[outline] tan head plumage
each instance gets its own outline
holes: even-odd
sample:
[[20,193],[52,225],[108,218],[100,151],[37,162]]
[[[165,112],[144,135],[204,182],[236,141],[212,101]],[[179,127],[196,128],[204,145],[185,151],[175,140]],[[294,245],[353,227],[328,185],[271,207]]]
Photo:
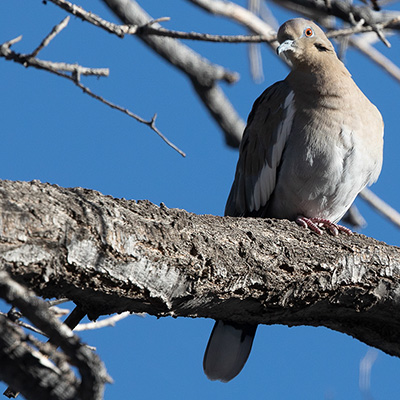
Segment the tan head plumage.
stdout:
[[314,22],[301,18],[297,18],[286,21],[280,28],[277,35],[280,45],[277,50],[278,54],[286,59],[291,64],[293,68],[303,64],[315,64],[327,59],[327,56],[337,58],[334,48],[332,44],[321,29]]

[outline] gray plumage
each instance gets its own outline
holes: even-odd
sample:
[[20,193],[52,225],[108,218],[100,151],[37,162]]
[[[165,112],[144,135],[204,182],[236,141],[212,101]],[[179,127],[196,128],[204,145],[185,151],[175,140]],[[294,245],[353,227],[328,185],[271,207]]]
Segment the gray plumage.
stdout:
[[223,382],[227,382],[234,378],[241,370],[246,362],[250,352],[255,334],[256,326],[248,325],[241,325],[226,323],[222,321],[216,321],[204,356],[203,367],[209,379],[214,380],[219,380]]
[[[299,18],[285,22],[278,31],[278,54],[289,62],[292,70],[286,79],[271,86],[257,99],[250,114],[242,140],[234,182],[226,204],[225,215],[236,216],[283,218],[293,220],[302,219],[328,220],[334,223],[340,220],[361,190],[377,180],[382,166],[383,140],[383,122],[379,111],[366,97],[353,81],[349,72],[337,57],[333,47],[322,30],[313,22]],[[212,379],[228,381],[239,373],[246,361],[250,350],[256,327],[245,325],[241,326],[217,322],[209,341],[204,361],[204,372]],[[247,340],[240,341],[244,334]]]

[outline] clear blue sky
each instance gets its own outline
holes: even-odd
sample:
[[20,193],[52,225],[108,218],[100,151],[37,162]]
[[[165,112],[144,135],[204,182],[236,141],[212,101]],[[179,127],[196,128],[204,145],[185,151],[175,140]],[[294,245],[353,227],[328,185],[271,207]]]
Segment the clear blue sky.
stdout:
[[[31,69],[0,59],[1,95],[1,179],[22,180],[37,179],[67,187],[81,186],[126,199],[144,199],[193,212],[221,215],[233,178],[238,151],[225,147],[221,132],[194,95],[188,80],[133,37],[122,40],[73,17],[69,25],[38,57],[55,61],[75,62],[88,67],[109,67],[109,78],[82,78],[83,83],[102,96],[146,118],[158,113],[157,125],[165,135],[188,154],[184,159],[167,146],[148,128],[88,97],[70,82],[44,72]],[[132,316],[112,328],[82,333],[83,340],[96,347],[115,383],[107,386],[105,398],[110,400],[135,398],[154,399],[239,399],[246,398],[275,399],[364,399],[359,389],[359,363],[368,350],[367,346],[345,335],[324,328],[265,326],[259,328],[251,356],[243,372],[228,385],[208,381],[202,372],[202,356],[214,321],[203,319],[144,318]],[[346,63],[356,82],[381,111],[386,124],[383,172],[372,190],[400,211],[399,180],[399,125],[400,85],[364,57],[351,50],[346,55]],[[250,81],[246,45],[187,43],[214,62],[240,73],[241,80],[234,86],[223,84],[223,88],[242,117],[246,118],[253,102],[264,88],[286,76],[288,70],[266,47],[262,47],[265,81],[258,85]],[[30,53],[51,29],[67,14],[52,4],[43,5],[41,0],[2,0],[0,4],[0,43],[22,34],[24,39],[13,47],[15,51]],[[173,29],[226,34],[244,33],[243,29],[220,18],[212,17],[183,1],[146,0],[141,2],[153,17],[171,16],[172,20],[163,26]],[[398,398],[400,391],[400,360],[380,353],[372,369],[371,392],[375,400]],[[358,205],[369,225],[361,232],[393,245],[399,245],[400,232],[359,200]],[[400,65],[400,39],[393,36],[391,51],[378,42],[376,47]],[[116,21],[99,0],[78,3],[109,20]],[[294,15],[279,10],[276,14],[280,24]]]

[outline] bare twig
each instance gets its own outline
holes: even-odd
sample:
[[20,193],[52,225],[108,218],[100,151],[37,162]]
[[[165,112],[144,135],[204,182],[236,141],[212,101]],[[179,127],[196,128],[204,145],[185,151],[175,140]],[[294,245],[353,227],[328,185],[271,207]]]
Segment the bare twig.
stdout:
[[17,53],[11,50],[10,47],[21,40],[23,36],[19,36],[0,45],[0,57],[3,57],[8,60],[11,60],[26,67],[32,67],[44,70],[69,79],[73,79],[70,75],[62,73],[61,71],[70,72],[74,74],[98,76],[109,76],[109,68],[89,68],[83,67],[77,64],[72,64],[55,62],[42,60],[27,54]]
[[70,312],[70,310],[69,309],[61,308],[56,306],[52,306],[51,309],[55,316],[59,318],[69,314]]
[[249,10],[234,3],[229,1],[213,0],[189,0],[194,4],[211,13],[229,18],[239,23],[247,28],[251,31],[266,38],[265,42],[274,50],[275,50],[278,44],[276,40],[276,31],[268,24],[259,18]]
[[0,48],[2,52],[4,46],[4,49],[8,49],[13,45],[17,43],[22,40],[22,35],[21,35],[17,37],[8,41],[4,42]]
[[161,132],[155,125],[157,114],[154,114],[151,120],[146,120],[127,109],[117,105],[104,98],[101,96],[94,93],[87,87],[80,83],[79,79],[77,79],[73,82],[87,94],[93,98],[99,101],[116,110],[120,111],[139,122],[145,124],[159,136],[165,143],[176,151],[185,158],[186,154],[170,141]]
[[[118,25],[105,20],[95,14],[87,11],[81,7],[65,0],[48,0],[70,13],[88,22],[122,38],[127,34],[132,35],[139,34],[145,34],[161,36],[173,38],[213,42],[239,43],[256,42],[266,42],[273,40],[270,36],[258,35],[214,35],[205,33],[189,32],[185,32],[165,29],[160,27],[156,28],[152,27],[155,23],[167,21],[171,18],[163,17],[155,19],[143,25]],[[41,50],[39,50],[35,55]]]
[[[17,316],[15,318],[15,311],[13,314],[14,306],[8,313],[4,313],[0,311],[0,315],[6,317],[10,320],[17,325],[41,335],[47,337],[47,335],[43,332],[37,328],[19,319],[23,316],[19,311]],[[57,300],[51,301],[46,301],[46,302],[53,313],[57,318],[61,316],[69,313],[69,310],[61,309],[57,308],[54,303],[60,304],[61,302],[70,301],[67,299],[60,299],[58,303]]]
[[400,213],[394,209],[389,205],[381,199],[369,189],[365,188],[359,195],[360,197],[380,213],[395,225],[400,228]]
[[[273,34],[273,30],[267,35],[263,34],[249,35],[216,35],[205,33],[179,31],[162,28],[154,28],[145,24],[130,33],[136,33],[160,36],[173,38],[212,42],[237,43],[261,43],[265,42],[269,44],[276,42],[276,35]],[[392,47],[384,35],[383,30],[388,26],[400,22],[400,17],[396,17],[391,20],[384,23],[371,26],[363,24],[366,22],[363,20],[358,21],[355,26],[347,28],[329,31],[327,33],[327,37],[331,38],[335,38],[343,36],[349,36],[354,34],[374,31],[387,47]],[[228,7],[225,13],[218,9],[218,14],[232,17],[231,12]],[[242,24],[247,25],[246,18],[236,16],[235,19]],[[202,3],[208,0],[191,0]],[[254,31],[260,31],[257,26]],[[251,14],[257,19],[256,14]],[[244,12],[239,9],[240,13]],[[241,7],[236,5],[233,7]]]
[[170,30],[163,28],[141,27],[140,32],[144,34],[148,34],[153,35],[171,37],[169,38],[184,39],[195,40],[199,41],[233,43],[255,43],[266,42],[268,43],[277,40],[271,36],[257,35],[215,35],[206,33],[190,32],[186,32],[180,31]]
[[[13,61],[27,67],[32,67],[50,72],[56,75],[72,81],[87,94],[112,108],[120,111],[135,119],[135,120],[148,126],[172,148],[184,157],[185,153],[165,137],[155,125],[156,114],[150,121],[144,119],[128,110],[113,103],[94,93],[80,82],[80,75],[108,76],[110,71],[106,68],[88,68],[75,64],[60,63],[41,60],[30,54],[22,54],[14,52],[10,49],[11,45],[21,40],[22,36],[18,37],[6,42],[0,46],[0,57]],[[55,29],[62,24],[65,24],[69,21],[63,20],[61,24],[57,25],[36,50],[32,54],[38,53],[61,29]]]
[[[22,321],[18,319],[14,319],[11,321],[15,324],[20,326],[24,328],[32,331],[41,335],[46,336],[42,331],[33,326]],[[0,312],[0,315],[8,318],[8,314],[6,313]]]
[[386,22],[374,25],[365,25],[365,21],[363,19],[358,22],[352,27],[342,29],[329,31],[327,33],[327,37],[332,38],[336,38],[342,36],[349,36],[354,34],[374,31],[382,41],[387,47],[392,47],[384,35],[383,30],[386,29],[390,29],[390,26],[394,25],[400,22],[400,17],[396,17]]
[[372,26],[373,30],[377,35],[382,42],[389,48],[391,47],[391,45],[389,41],[386,38],[383,32],[383,30],[376,26]]
[[[0,288],[0,296],[19,309],[32,323],[45,332],[47,336],[52,338],[54,344],[60,347],[71,362],[79,371],[81,377],[82,383],[80,387],[81,398],[98,399],[102,398],[105,383],[111,381],[102,363],[96,354],[87,349],[71,331],[56,318],[49,310],[47,304],[33,293],[13,280],[5,271],[1,271]],[[10,387],[5,392],[17,392]],[[35,396],[38,398],[48,398],[48,396],[44,397]]]
[[[361,19],[357,24],[352,27],[337,30],[333,30],[326,33],[328,37],[336,37],[345,35],[349,35],[358,33],[362,33],[374,31],[374,27],[369,25],[365,25],[365,20]],[[392,26],[400,23],[400,16],[392,19],[383,23],[378,24],[374,25],[379,29],[391,29]]]
[[[153,35],[139,34],[138,36],[146,45],[189,78],[207,109],[224,132],[226,142],[229,146],[238,147],[243,131],[244,123],[220,87],[218,83],[222,80],[229,83],[237,82],[239,75],[211,62],[193,50],[176,39],[165,37],[160,37]],[[135,0],[103,0],[118,17],[123,23],[134,24],[142,26],[152,20],[151,16],[144,11]],[[154,26],[158,28],[161,26]]]
[[315,19],[321,22],[329,16],[334,16],[353,26],[357,26],[356,31],[361,29],[357,21],[362,21],[366,31],[374,31],[378,37],[386,46],[390,47],[390,42],[384,37],[383,28],[400,30],[399,12],[383,10],[379,12],[373,11],[367,6],[355,6],[352,1],[331,0],[329,5],[325,2],[309,0],[273,0],[282,6],[297,12],[309,18]]
[[103,19],[97,15],[91,12],[86,11],[81,7],[70,2],[65,0],[48,0],[56,5],[79,18],[101,28],[122,38],[127,34],[134,34],[137,30],[137,26],[124,25],[120,25],[112,23]]
[[363,53],[390,75],[400,83],[400,68],[389,59],[380,52],[374,47],[360,37],[355,36],[349,38],[349,44]]
[[50,308],[51,307],[55,306],[71,301],[68,298],[59,298],[61,299],[48,300],[47,302]]
[[119,314],[115,315],[105,319],[98,321],[82,324],[77,325],[74,331],[81,331],[98,329],[103,328],[109,326],[115,326],[116,323],[121,320],[126,318],[127,317],[132,314],[128,311],[126,311]]
[[[380,24],[399,16],[399,12],[391,10],[382,10],[379,12],[371,12],[371,7],[356,5],[354,1],[332,0],[329,1],[330,5],[331,6],[327,7],[326,1],[307,0],[272,0],[281,6],[306,16],[320,21],[325,18],[331,16],[337,17],[343,21],[354,25],[353,22],[362,19],[366,21],[367,25],[373,25]],[[400,30],[400,24],[397,23],[392,26],[393,29]]]
[[66,27],[71,17],[67,16],[60,23],[54,27],[50,33],[46,36],[40,44],[30,55],[30,57],[36,57],[41,50],[48,45],[53,38]]

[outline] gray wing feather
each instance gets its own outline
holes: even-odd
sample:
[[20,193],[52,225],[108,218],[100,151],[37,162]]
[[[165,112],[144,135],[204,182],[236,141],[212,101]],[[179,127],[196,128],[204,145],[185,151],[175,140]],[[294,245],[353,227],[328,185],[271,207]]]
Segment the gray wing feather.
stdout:
[[261,210],[266,207],[275,187],[277,174],[287,140],[290,133],[295,112],[294,99],[294,93],[285,81],[281,81],[266,89],[253,105],[242,140],[235,178],[226,206],[225,215],[236,216],[254,215],[261,214]]

